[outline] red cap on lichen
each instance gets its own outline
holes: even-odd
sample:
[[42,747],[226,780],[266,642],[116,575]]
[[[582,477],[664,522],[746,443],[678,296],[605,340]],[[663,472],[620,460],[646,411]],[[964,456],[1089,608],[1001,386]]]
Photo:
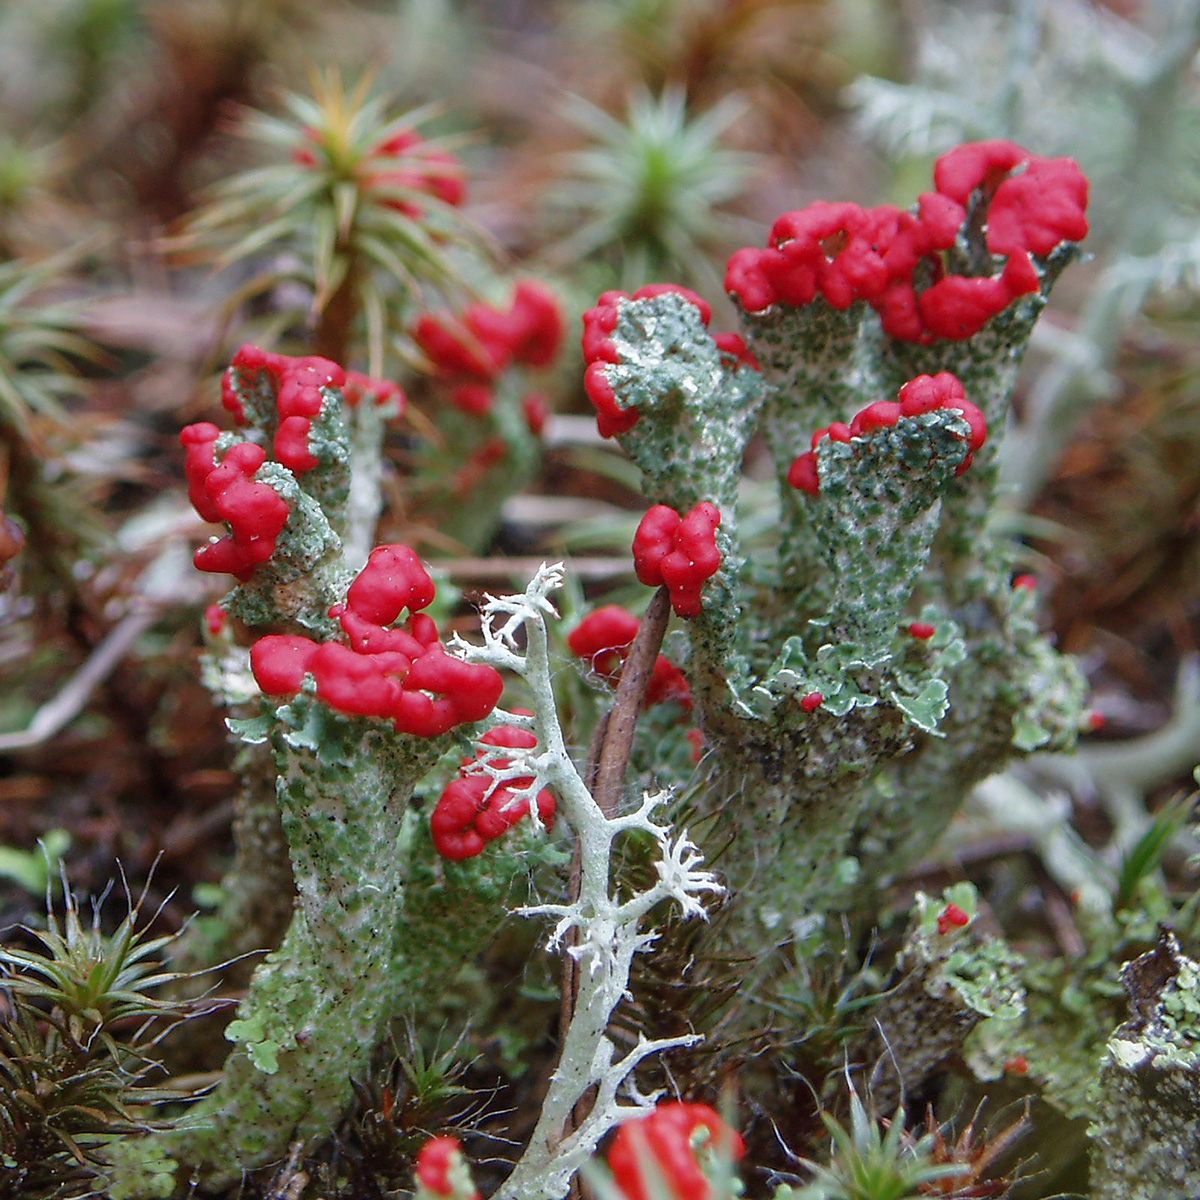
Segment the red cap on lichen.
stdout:
[[967,442],[969,452],[957,472],[960,476],[970,464],[973,453],[982,447],[986,439],[986,423],[982,413],[975,405],[965,399],[965,393],[959,380],[950,372],[941,372],[934,376],[921,375],[906,383],[900,390],[898,397],[902,416],[913,416],[943,408],[958,411],[969,427]]
[[636,575],[647,586],[667,585],[673,609],[681,618],[698,616],[701,605],[700,594],[703,583],[720,569],[720,554],[715,541],[715,531],[721,520],[719,510],[709,502],[700,502],[683,518],[667,505],[657,505],[648,510],[639,525],[632,546]]
[[640,624],[639,619],[618,605],[607,605],[592,611],[567,637],[567,644],[575,655],[588,662],[592,670],[611,683],[618,677],[623,654],[633,642]]
[[937,929],[939,934],[944,936],[949,933],[952,929],[964,927],[969,923],[970,918],[966,912],[955,903],[949,903],[937,917]]
[[804,695],[800,698],[799,705],[802,711],[806,713],[810,713],[819,707],[823,703],[824,697],[819,691],[814,691]]
[[[467,760],[460,769],[459,776],[444,788],[431,816],[430,827],[435,848],[444,858],[459,861],[481,853],[487,842],[496,839],[529,813],[529,797],[517,797],[516,793],[532,785],[533,777],[518,777],[494,786],[491,777],[482,771],[481,760],[485,759],[486,751],[480,749],[475,760]],[[483,746],[533,749],[537,740],[530,731],[509,725],[499,725],[479,739]],[[544,826],[552,828],[556,807],[554,796],[543,788],[537,795],[537,813]],[[510,760],[501,757],[488,760],[498,769],[509,766]]]
[[893,425],[902,417],[916,416],[939,409],[948,409],[958,412],[969,426],[965,440],[968,452],[956,472],[959,476],[969,467],[974,452],[982,446],[986,438],[986,425],[983,415],[975,405],[965,399],[963,389],[957,378],[948,372],[942,372],[935,376],[921,375],[906,383],[899,391],[897,401],[878,401],[868,405],[855,415],[849,427],[837,422],[815,432],[811,440],[811,449],[797,456],[790,467],[787,478],[790,485],[811,495],[818,495],[820,485],[816,449],[821,439],[827,436],[834,441],[844,442],[867,435],[873,430]]
[[678,704],[686,711],[691,711],[693,706],[687,682],[680,669],[660,654],[655,661],[644,699],[644,707],[650,707],[656,704],[672,701]]
[[761,368],[756,358],[748,349],[743,338],[737,333],[729,332],[713,334],[713,341],[721,352],[733,359],[734,367],[745,366],[759,372]]
[[517,282],[508,310],[502,310],[483,303],[469,305],[460,317],[423,315],[414,328],[414,340],[445,377],[461,382],[492,383],[513,361],[540,368],[548,366],[558,354],[563,334],[563,319],[557,299],[549,288],[537,281],[522,280]]
[[346,603],[355,613],[378,625],[387,625],[394,621],[405,608],[416,611],[427,607],[435,597],[435,585],[415,553],[407,545],[381,545],[370,552],[367,562],[348,589]]
[[403,415],[407,406],[407,398],[403,390],[396,384],[390,381],[377,379],[356,371],[349,370],[345,372],[346,382],[342,390],[343,401],[348,406],[354,409],[364,398],[371,397],[377,406],[382,406],[390,402],[396,403],[397,415]]
[[[583,314],[582,352],[585,366],[584,389],[597,411],[597,427],[603,437],[612,437],[632,430],[640,415],[636,406],[622,407],[618,402],[608,377],[608,366],[618,362],[619,355],[611,336],[617,326],[620,303],[633,303],[665,295],[676,295],[696,308],[702,323],[706,328],[711,319],[711,309],[707,302],[694,291],[675,284],[652,284],[640,288],[631,295],[613,289],[602,293],[594,306]],[[746,365],[758,371],[759,365],[737,334],[714,334],[712,340],[725,357],[725,363],[733,369]]]
[[227,615],[225,609],[219,604],[211,604],[205,608],[204,613],[205,626],[210,636],[217,637],[225,628],[227,621]]
[[251,647],[250,658],[251,670],[259,687],[266,695],[293,695],[299,690],[312,659],[318,648],[318,643],[300,635],[268,635],[261,638]]
[[[568,635],[567,642],[573,653],[587,661],[597,675],[614,685],[619,679],[624,659],[638,631],[640,623],[636,617],[617,605],[606,605],[590,614]],[[672,700],[690,711],[692,704],[686,680],[678,668],[660,654],[654,664],[644,699],[645,707]]]
[[669,1188],[670,1200],[713,1200],[713,1191],[696,1157],[694,1135],[700,1130],[706,1131],[708,1144],[717,1155],[729,1161],[739,1160],[744,1152],[744,1144],[739,1134],[725,1123],[711,1107],[703,1104],[665,1102],[659,1104],[645,1116],[628,1120],[619,1127],[608,1154],[608,1164],[618,1187],[626,1200],[659,1200],[663,1183]]
[[[728,260],[725,286],[747,312],[757,313],[777,304],[803,307],[820,295],[833,308],[844,309],[857,300],[867,302],[878,311],[884,332],[894,338],[925,343],[937,338],[968,339],[1019,296],[1038,290],[1039,278],[1031,256],[1046,256],[1064,241],[1077,241],[1086,235],[1087,183],[1072,159],[1041,159],[1009,141],[963,145],[939,159],[934,169],[935,191],[920,195],[916,215],[887,205],[865,210],[856,205],[818,202],[776,220],[767,247],[738,249]],[[955,245],[971,196],[980,191],[989,253],[1008,258],[999,276],[948,276],[940,253]],[[931,282],[918,296],[915,282],[923,277]]]
[[[193,562],[198,569],[213,572],[228,572],[245,583],[258,567],[270,557],[290,514],[287,504],[269,485],[254,481],[253,476],[265,460],[265,452],[257,445],[245,442],[231,446],[220,463],[205,471],[197,465],[188,472],[196,482],[203,473],[204,506],[196,505],[201,516],[208,518],[211,513],[229,525],[230,534],[197,550]],[[182,431],[181,440],[199,455],[208,433],[205,429],[194,444],[187,441],[188,433],[198,427],[192,426]]]
[[551,405],[546,396],[540,393],[535,392],[524,395],[521,402],[522,410],[528,428],[535,437],[541,437],[551,413]]
[[478,1200],[479,1194],[470,1183],[469,1176],[458,1140],[448,1136],[429,1138],[418,1152],[415,1165],[415,1170],[418,1186],[418,1200],[423,1200],[422,1192],[454,1200]]
[[205,482],[215,466],[215,443],[220,434],[218,427],[210,422],[199,422],[184,427],[179,434],[180,442],[185,448],[185,476],[187,480],[189,500],[202,519],[214,523],[220,521],[221,517],[205,486]]
[[389,719],[397,731],[433,738],[458,725],[483,719],[497,705],[504,685],[500,675],[488,665],[467,663],[446,653],[432,619],[420,611],[411,615],[403,628],[387,628],[405,608],[422,608],[433,600],[433,584],[413,552],[403,545],[377,547],[348,591],[346,603],[334,606],[330,614],[338,617],[351,645],[333,642],[319,644],[302,637],[274,635],[260,639],[252,649],[252,666],[261,688],[270,695],[295,694],[307,672],[313,675],[319,700],[344,714]]
[[322,411],[325,389],[344,389],[348,383],[346,373],[334,362],[317,356],[291,357],[266,351],[246,343],[235,354],[222,380],[222,401],[240,426],[246,422],[244,408],[235,388],[235,379],[247,380],[255,387],[265,375],[273,394],[278,420],[272,448],[275,460],[297,473],[313,469],[320,461],[309,449],[308,438],[312,422]]
[[907,627],[907,631],[915,639],[924,641],[930,639],[935,634],[936,630],[933,625],[925,622],[917,621],[913,621]]

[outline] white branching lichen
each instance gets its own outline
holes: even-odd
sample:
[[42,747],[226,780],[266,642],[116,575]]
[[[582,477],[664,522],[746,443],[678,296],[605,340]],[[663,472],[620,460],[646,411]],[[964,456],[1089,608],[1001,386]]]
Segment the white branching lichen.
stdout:
[[[649,947],[657,936],[641,926],[653,907],[672,899],[685,917],[705,917],[701,897],[724,891],[714,875],[702,867],[700,854],[687,836],[652,818],[670,799],[669,793],[645,794],[636,810],[609,818],[601,811],[567,752],[553,697],[545,618],[558,616],[547,596],[563,582],[562,565],[542,566],[522,596],[488,597],[483,610],[483,647],[458,642],[456,648],[465,658],[519,674],[533,693],[533,718],[496,714],[504,720],[531,727],[537,739],[537,750],[513,752],[507,768],[484,767],[499,781],[532,777],[517,795],[532,797],[544,786],[557,791],[559,811],[574,830],[582,850],[579,895],[570,903],[537,905],[517,910],[524,915],[550,917],[554,922],[547,946],[553,950],[574,930],[577,934],[568,951],[580,965],[579,989],[573,1014],[564,1033],[561,1055],[529,1145],[494,1200],[554,1200],[566,1194],[573,1174],[594,1152],[603,1135],[628,1117],[642,1114],[657,1098],[639,1093],[630,1076],[647,1056],[699,1040],[697,1036],[650,1039],[643,1038],[619,1057],[606,1031],[616,1008],[627,995],[633,956]],[[615,893],[610,880],[613,845],[618,836],[637,831],[650,835],[657,844],[656,883],[622,901]],[[594,1087],[596,1097],[588,1113],[566,1137],[563,1130],[578,1102]],[[517,634],[524,629],[525,649],[520,651]]]

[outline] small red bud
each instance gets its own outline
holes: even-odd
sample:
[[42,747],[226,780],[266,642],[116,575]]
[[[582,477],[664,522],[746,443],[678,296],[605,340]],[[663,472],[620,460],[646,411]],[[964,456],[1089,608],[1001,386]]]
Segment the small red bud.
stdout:
[[824,697],[820,692],[815,691],[806,694],[802,696],[799,703],[802,711],[806,713],[810,713],[816,709],[822,704]]
[[205,608],[204,617],[206,627],[210,635],[214,637],[218,636],[225,627],[227,615],[224,609],[218,604],[212,604]]
[[937,925],[938,933],[943,936],[949,933],[952,928],[960,928],[966,926],[971,919],[957,904],[949,903],[937,918]]
[[913,637],[922,641],[927,640],[933,636],[936,631],[934,626],[926,622],[914,621],[907,626],[908,633]]
[[1028,1070],[1028,1061],[1026,1057],[1021,1054],[1005,1061],[1004,1066],[1004,1070],[1010,1074],[1021,1075],[1025,1075]]
[[1012,582],[1012,586],[1013,590],[1022,589],[1035,592],[1038,584],[1035,576],[1031,574],[1020,574],[1015,577]]

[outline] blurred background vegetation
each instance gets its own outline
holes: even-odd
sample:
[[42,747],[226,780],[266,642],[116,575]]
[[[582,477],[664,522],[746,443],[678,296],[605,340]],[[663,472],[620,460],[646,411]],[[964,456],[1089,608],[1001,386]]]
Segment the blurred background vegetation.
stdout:
[[[205,532],[185,501],[177,430],[219,412],[219,371],[243,340],[287,353],[334,353],[346,366],[396,380],[410,401],[387,435],[382,538],[410,542],[465,594],[521,580],[531,561],[572,551],[582,598],[620,600],[632,581],[627,545],[640,505],[625,462],[598,442],[580,382],[578,317],[602,290],[672,279],[703,291],[727,329],[734,315],[720,293],[725,257],[739,245],[759,244],[777,214],[817,199],[912,203],[936,155],[961,140],[1010,137],[1040,154],[1075,156],[1093,182],[1091,262],[1067,276],[1042,324],[1017,398],[1006,468],[1013,492],[1006,519],[1038,581],[1043,619],[1092,679],[1097,727],[1070,773],[1049,762],[1007,782],[1035,805],[1025,827],[973,809],[927,876],[974,879],[1003,927],[1032,943],[1078,951],[1067,872],[1032,829],[1052,811],[1100,864],[1135,843],[1200,758],[1200,689],[1190,675],[1200,633],[1200,240],[1200,3],[1183,0],[969,0],[38,0],[0,0],[0,852],[0,928],[39,922],[43,838],[81,896],[100,894],[119,860],[165,934],[181,927],[229,862],[233,779],[220,720],[198,678],[199,616],[222,585],[191,570],[190,549]],[[411,333],[420,315],[507,302],[516,276],[548,283],[565,311],[567,338],[556,362],[501,382],[488,414],[464,412]],[[412,1149],[392,1134],[460,1094],[431,1064],[451,1059],[400,1035],[340,1147],[366,1181]],[[520,1112],[548,1055],[545,1018],[532,999],[507,1028],[457,1056]],[[1187,888],[1184,833],[1161,852],[1167,887]],[[492,951],[492,985],[525,959],[520,935]],[[539,430],[518,415],[535,392],[552,414]],[[388,177],[383,145],[407,138]],[[525,977],[521,986],[536,999],[547,981]]]

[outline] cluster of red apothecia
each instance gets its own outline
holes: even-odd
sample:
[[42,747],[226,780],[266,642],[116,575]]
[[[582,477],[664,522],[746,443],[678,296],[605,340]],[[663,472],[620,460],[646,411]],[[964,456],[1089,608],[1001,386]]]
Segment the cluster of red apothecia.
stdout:
[[[179,438],[185,449],[185,469],[190,500],[203,520],[228,523],[230,533],[198,550],[193,560],[199,570],[232,574],[243,583],[269,558],[288,519],[288,504],[269,486],[252,478],[267,458],[265,449],[248,441],[233,445],[217,464],[215,444],[221,432],[215,424],[200,421],[183,428]],[[251,388],[266,378],[274,395],[278,418],[272,445],[273,459],[298,475],[317,467],[318,460],[309,449],[310,428],[324,404],[323,389],[339,388],[345,403],[353,405],[370,396],[377,405],[392,402],[402,412],[405,402],[404,392],[394,383],[372,379],[320,357],[287,357],[244,344],[236,353],[222,380],[222,403],[240,426],[247,420],[233,383],[235,373]]]
[[[610,335],[615,331],[618,317],[618,303],[623,300],[639,300],[665,294],[678,295],[696,307],[706,328],[711,320],[711,307],[696,292],[674,284],[654,284],[640,288],[631,296],[619,291],[606,291],[599,297],[596,305],[583,314],[582,348],[585,367],[584,384],[586,393],[597,410],[597,425],[602,436],[609,437],[626,432],[635,425],[640,415],[636,407],[620,408],[606,375],[608,365],[618,361],[619,355]],[[730,363],[758,369],[758,363],[748,351],[742,338],[736,332],[712,335],[714,343]]]
[[632,547],[636,575],[643,584],[654,587],[665,585],[669,591],[673,610],[681,617],[690,618],[699,614],[701,606],[701,589],[705,581],[718,571],[721,559],[715,540],[715,531],[721,520],[719,510],[711,503],[701,502],[683,517],[668,505],[657,505],[648,510],[639,524]]
[[[643,1116],[630,1119],[620,1125],[609,1149],[607,1159],[616,1193],[624,1200],[653,1200],[661,1195],[664,1183],[668,1184],[671,1200],[713,1200],[713,1188],[696,1154],[701,1144],[718,1160],[735,1163],[744,1156],[743,1138],[706,1104],[670,1101],[659,1103]],[[460,1142],[452,1136],[431,1137],[418,1152],[414,1170],[421,1188],[432,1196],[466,1200],[466,1192],[456,1190],[454,1175],[462,1170],[463,1160]]]
[[427,1140],[416,1155],[415,1174],[419,1187],[417,1200],[424,1200],[422,1193],[459,1200],[479,1200],[479,1192],[473,1188],[468,1192],[456,1191],[454,1175],[463,1168],[464,1162],[459,1141],[451,1136],[438,1136]]
[[[420,215],[420,199],[426,195],[454,207],[462,206],[466,197],[465,169],[461,161],[448,151],[429,143],[412,129],[402,129],[374,146],[354,167],[360,184],[380,193],[380,203],[414,219]],[[306,141],[292,150],[292,160],[301,165],[316,168],[324,154],[322,131],[307,126],[302,133]]]
[[[498,769],[506,768],[512,760],[502,757],[491,757],[488,751],[479,750],[474,758],[464,760],[456,777],[443,790],[431,815],[430,826],[434,846],[443,857],[457,861],[479,855],[488,842],[499,837],[530,812],[529,796],[517,796],[518,792],[533,785],[533,777],[519,777],[497,784],[483,768],[484,761]],[[492,729],[480,739],[481,745],[513,749],[534,749],[537,740],[530,731],[506,724]],[[538,817],[548,829],[552,826],[556,808],[554,796],[543,788],[536,795]],[[524,710],[515,710],[520,715],[533,715]]]
[[[424,314],[413,328],[414,340],[438,371],[440,378],[448,384],[450,401],[467,415],[484,416],[492,409],[495,384],[501,373],[514,363],[543,368],[553,363],[561,344],[565,324],[556,298],[549,288],[535,280],[520,280],[515,284],[512,300],[506,310],[480,302],[470,305],[459,316]],[[522,401],[526,419],[535,435],[541,432],[549,410],[547,401],[538,393],[531,393]]]
[[659,1104],[645,1116],[627,1121],[619,1127],[608,1153],[608,1163],[615,1182],[625,1200],[653,1200],[661,1194],[662,1183],[669,1180],[671,1195],[678,1200],[712,1200],[714,1190],[697,1159],[697,1132],[707,1132],[706,1145],[714,1156],[730,1162],[739,1160],[745,1151],[742,1139],[709,1105],[696,1103],[666,1102]]
[[[619,680],[622,667],[640,626],[639,619],[620,606],[611,604],[597,609],[587,616],[566,638],[573,653],[585,662],[596,675],[614,686]],[[660,654],[654,665],[643,702],[645,707],[673,700],[689,712],[692,706],[688,685],[681,671]]]
[[[423,737],[436,737],[461,724],[477,721],[488,715],[499,701],[503,686],[501,675],[488,665],[468,663],[447,653],[432,618],[419,611],[433,601],[436,587],[413,551],[405,545],[377,546],[348,590],[346,600],[329,611],[339,622],[348,642],[318,642],[300,635],[267,635],[251,647],[251,667],[260,689],[269,696],[293,696],[299,691],[307,673],[314,677],[318,699],[343,714],[388,719],[397,731]],[[391,627],[406,608],[411,614],[402,627]]]
[[[767,247],[736,250],[727,263],[725,286],[747,312],[757,313],[777,305],[804,307],[819,296],[837,310],[862,300],[876,309],[886,335],[917,343],[970,338],[1018,297],[1038,291],[1039,279],[1034,257],[1043,258],[1064,242],[1079,241],[1087,234],[1087,181],[1073,159],[1040,157],[1009,141],[965,144],[939,158],[934,169],[935,190],[920,195],[915,213],[887,205],[867,209],[852,203],[819,202],[781,216],[773,226]],[[598,431],[607,438],[631,430],[639,418],[638,408],[618,406],[607,370],[619,357],[611,336],[617,325],[619,301],[675,293],[696,305],[706,326],[710,318],[709,306],[695,293],[672,284],[654,284],[628,295],[615,291],[604,292],[583,318],[584,387],[597,412]],[[1006,259],[1000,273],[972,276],[947,272],[942,256],[957,240],[973,200],[979,207],[971,215],[983,228],[988,253]],[[737,334],[715,335],[714,340],[737,364],[757,365]]]
[[986,441],[986,423],[980,410],[966,399],[961,383],[950,372],[941,372],[934,376],[920,375],[901,387],[896,401],[879,401],[866,406],[848,424],[836,422],[813,433],[810,449],[795,459],[787,476],[790,485],[811,495],[818,495],[820,487],[816,451],[819,442],[827,436],[832,441],[846,443],[873,430],[895,424],[902,417],[915,416],[941,409],[957,411],[970,427],[965,441],[969,450],[955,473],[960,476],[969,466],[973,455]]
[[[939,158],[934,169],[934,191],[919,196],[916,214],[888,205],[867,209],[851,203],[818,203],[783,215],[775,222],[765,249],[745,248],[734,253],[727,264],[726,289],[751,313],[779,304],[801,307],[820,297],[837,310],[863,300],[876,310],[886,335],[918,343],[971,337],[1019,296],[1039,290],[1034,256],[1045,257],[1062,243],[1086,237],[1087,181],[1072,159],[1039,157],[1008,141],[991,141],[960,146]],[[986,208],[973,218],[984,225],[987,252],[1007,260],[998,275],[960,275],[946,272],[941,253],[954,247],[974,194]]]

